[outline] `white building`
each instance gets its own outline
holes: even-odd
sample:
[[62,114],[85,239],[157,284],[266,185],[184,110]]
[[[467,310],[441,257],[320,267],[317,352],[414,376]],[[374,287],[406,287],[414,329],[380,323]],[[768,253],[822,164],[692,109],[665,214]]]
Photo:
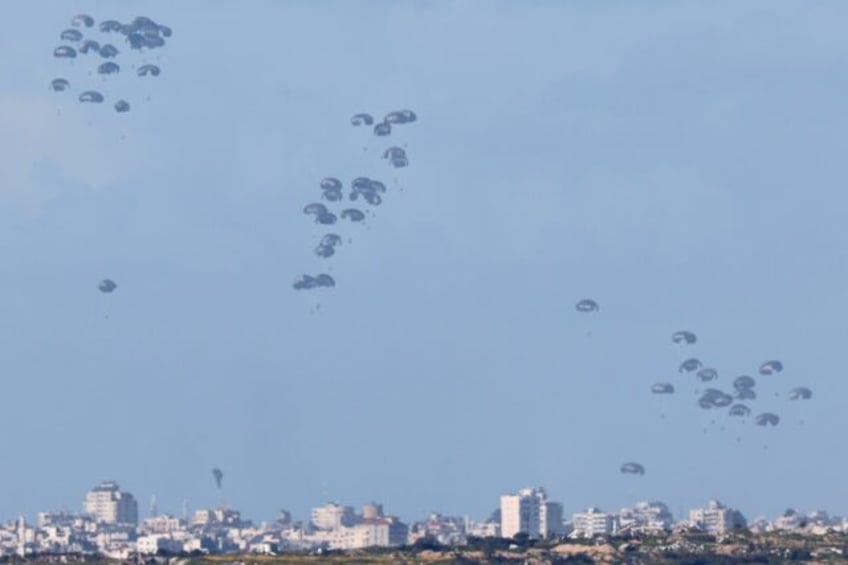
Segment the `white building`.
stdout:
[[335,503],[329,503],[324,506],[313,508],[311,519],[312,523],[317,529],[331,531],[336,530],[342,527],[349,527],[355,525],[357,520],[353,507],[345,506]]
[[104,481],[87,493],[84,504],[84,511],[94,517],[97,522],[109,524],[138,524],[138,505],[132,494],[121,491],[118,484],[113,481]]
[[716,534],[720,534],[737,528],[742,528],[746,527],[746,520],[739,511],[725,507],[719,502],[715,500],[710,500],[706,508],[690,510],[689,517],[690,526],[699,528],[709,533]]
[[609,535],[615,533],[615,522],[614,517],[610,514],[602,512],[600,509],[592,507],[588,509],[585,513],[575,513],[572,517],[573,530],[571,536],[592,538],[590,537]]
[[385,517],[355,525],[351,527],[339,527],[332,531],[330,538],[330,548],[343,550],[358,549],[372,547],[387,547],[400,546],[406,544],[409,532],[408,526],[397,519],[392,517]]
[[541,538],[550,538],[560,535],[562,531],[562,504],[548,501],[545,490],[541,487],[521,489],[517,494],[502,495],[500,508],[501,518],[501,535],[505,538],[511,538],[520,533],[526,533],[532,539]]
[[648,533],[660,533],[671,530],[673,526],[673,517],[667,506],[661,502],[639,502],[632,508],[624,508],[619,512],[617,520],[617,532]]

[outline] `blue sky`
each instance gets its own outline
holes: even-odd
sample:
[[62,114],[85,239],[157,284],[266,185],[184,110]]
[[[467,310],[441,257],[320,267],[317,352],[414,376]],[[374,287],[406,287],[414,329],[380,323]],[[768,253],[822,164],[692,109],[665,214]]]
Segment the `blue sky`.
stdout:
[[[135,2],[129,10],[113,2],[15,2],[8,7],[0,64],[0,272],[6,292],[0,297],[4,478],[0,485],[3,516],[79,506],[84,492],[101,479],[115,479],[145,503],[153,493],[164,512],[229,503],[255,519],[271,519],[281,507],[300,515],[329,498],[357,505],[374,499],[408,519],[433,510],[484,517],[498,504],[498,494],[539,483],[572,512],[593,504],[610,510],[643,499],[663,499],[677,512],[716,497],[752,515],[775,515],[788,506],[848,513],[841,432],[847,385],[842,375],[848,280],[844,145],[848,6],[840,2],[520,2],[516,1],[304,2]],[[164,70],[155,81],[140,82],[128,69],[109,83],[89,76],[85,58],[70,64],[50,57],[61,31],[76,12],[123,20],[144,14],[175,29],[171,43],[150,58]],[[324,269],[312,250],[322,233],[300,210],[318,197],[321,177],[382,178],[391,188],[365,229],[341,228],[351,239],[330,262],[337,288],[310,294],[291,290],[295,275]],[[785,372],[762,381],[756,411],[773,410],[785,418],[776,430],[742,426],[696,409],[693,379],[676,374],[679,362],[693,354],[718,370],[720,387],[772,357],[784,361]],[[354,112],[383,113],[412,107],[420,119],[384,141],[348,124]],[[87,83],[132,101],[127,115],[72,102]],[[406,144],[411,167],[394,172],[378,156],[389,143]],[[791,404],[784,393],[797,384],[812,387],[816,396],[806,405]],[[664,404],[648,391],[654,381],[672,381],[680,392]],[[669,342],[679,328],[697,332],[699,344],[686,349]],[[617,466],[632,459],[646,465],[645,477],[621,476]],[[587,296],[601,303],[600,313],[580,316],[572,305]],[[46,87],[55,76],[69,77],[75,90],[58,96]],[[96,292],[103,276],[120,284],[113,296]],[[224,469],[224,491],[214,489],[213,466]]]

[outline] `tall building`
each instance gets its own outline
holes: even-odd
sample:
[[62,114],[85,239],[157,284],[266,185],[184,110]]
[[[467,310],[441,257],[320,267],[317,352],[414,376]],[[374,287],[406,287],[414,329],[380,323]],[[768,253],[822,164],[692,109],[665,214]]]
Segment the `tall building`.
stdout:
[[345,506],[335,503],[329,503],[324,506],[313,508],[311,520],[316,529],[333,531],[343,527],[353,526],[356,522],[356,516],[353,508],[349,506]]
[[614,533],[615,522],[612,515],[603,512],[599,509],[593,507],[588,509],[585,513],[576,513],[572,515],[573,535],[591,538],[596,536],[607,535]]
[[548,500],[543,487],[521,489],[517,494],[501,495],[500,517],[501,521],[501,535],[505,538],[511,538],[520,533],[525,533],[532,539],[541,538],[550,538],[560,535],[562,531],[562,505]]
[[716,500],[710,500],[706,508],[690,510],[689,517],[689,521],[691,526],[699,528],[709,533],[718,534],[732,530],[735,528],[742,528],[746,527],[747,523],[743,515],[737,510],[731,509],[726,507]]
[[112,524],[138,524],[138,504],[132,494],[121,491],[118,484],[113,481],[104,481],[87,493],[84,504],[84,512],[94,517],[97,522]]
[[673,517],[667,506],[663,502],[654,501],[652,502],[639,502],[632,508],[624,508],[619,512],[617,528],[619,532],[628,531],[634,533],[660,533],[671,530],[673,525]]

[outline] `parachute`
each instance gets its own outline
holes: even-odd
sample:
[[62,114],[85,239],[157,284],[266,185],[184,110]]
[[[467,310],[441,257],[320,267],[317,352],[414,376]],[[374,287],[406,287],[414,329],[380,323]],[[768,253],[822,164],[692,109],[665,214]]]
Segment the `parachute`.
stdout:
[[79,101],[83,103],[101,103],[105,100],[102,94],[96,91],[86,91],[81,93],[79,97]]
[[777,426],[780,420],[779,416],[775,414],[771,413],[763,413],[755,416],[755,421],[756,425],[761,426]]
[[699,406],[704,409],[719,408],[730,406],[733,402],[733,396],[716,389],[709,388],[704,391],[698,401]]
[[694,358],[690,358],[681,363],[679,367],[679,372],[692,372],[700,369],[703,365],[700,360]]
[[797,387],[790,390],[789,395],[789,400],[807,400],[812,398],[812,392],[810,388],[804,387]]
[[391,160],[399,158],[406,158],[406,153],[404,149],[400,147],[396,146],[392,146],[385,150],[382,156],[383,159],[389,159]]
[[343,194],[341,190],[325,190],[322,195],[322,199],[323,198],[331,202],[335,202],[339,201],[343,199]]
[[316,276],[304,275],[297,277],[293,285],[295,290],[307,290],[322,287],[331,287],[335,286],[335,281],[330,275],[324,274],[320,274]]
[[359,210],[354,208],[350,208],[342,211],[340,215],[342,219],[346,219],[352,222],[362,222],[365,218],[365,214]]
[[329,213],[325,205],[318,203],[313,203],[305,206],[303,210],[304,214],[310,214],[319,215]]
[[335,214],[328,212],[324,212],[326,213],[316,214],[315,222],[322,225],[334,225],[337,221],[337,217]]
[[120,70],[120,66],[116,63],[110,61],[100,64],[97,70],[98,74],[117,74]]
[[351,124],[354,126],[362,126],[360,125],[371,126],[374,121],[373,117],[369,114],[365,113],[360,113],[354,115],[351,119]]
[[117,48],[110,44],[105,44],[100,47],[98,52],[102,58],[112,58],[116,57],[119,53]]
[[59,58],[74,58],[78,55],[76,51],[73,47],[67,46],[60,46],[55,48],[53,53],[54,57]]
[[338,179],[334,177],[327,177],[322,179],[320,183],[320,188],[323,190],[342,190],[343,186],[342,182]]
[[70,88],[70,82],[63,78],[58,78],[51,81],[51,89],[54,91],[59,92],[67,90]]
[[85,40],[79,48],[79,52],[83,54],[88,54],[90,50],[95,53],[99,53],[100,49],[100,45],[97,41],[88,39],[90,40]]
[[89,28],[94,25],[94,20],[91,16],[84,14],[80,14],[71,19],[71,23],[73,26],[78,27],[83,26]]
[[590,299],[583,299],[576,303],[575,307],[578,312],[592,312],[599,311],[599,305],[594,300]]
[[783,371],[783,366],[781,362],[776,360],[772,360],[763,363],[758,370],[761,375],[769,375]]
[[103,293],[112,293],[117,287],[116,283],[110,279],[103,279],[98,285],[98,289]]
[[101,22],[98,29],[102,32],[121,32],[122,26],[119,21],[113,20],[106,20]]
[[161,71],[159,67],[155,65],[151,64],[145,64],[137,69],[137,75],[141,77],[146,76],[159,76]]
[[728,412],[730,416],[739,417],[746,417],[750,415],[751,411],[749,407],[744,404],[735,404],[730,407],[729,412]]
[[69,41],[73,42],[82,41],[83,35],[79,30],[75,29],[66,29],[61,33],[60,38],[63,41]]
[[374,125],[374,134],[377,136],[386,136],[391,134],[391,124],[386,122],[382,122]]
[[122,113],[130,111],[130,106],[128,102],[124,100],[120,100],[115,103],[114,108],[118,113]]
[[752,377],[745,375],[736,378],[733,382],[734,389],[738,391],[750,389],[756,385],[756,381]]
[[638,463],[634,462],[628,462],[621,465],[620,470],[621,474],[634,474],[643,475],[645,474],[645,470],[644,466]]
[[414,122],[417,118],[416,114],[410,110],[400,110],[398,111],[394,111],[387,114],[384,119],[384,123],[395,124],[402,124]]
[[328,258],[334,255],[336,246],[341,244],[341,237],[336,234],[326,234],[314,251],[315,254],[323,258]]
[[672,339],[674,343],[681,343],[692,344],[696,343],[697,339],[696,335],[694,333],[687,331],[678,331],[672,335]]
[[215,468],[211,470],[216,483],[218,490],[222,487],[223,472],[219,469]]
[[711,368],[702,368],[695,374],[701,381],[706,382],[718,379],[718,374],[716,370]]
[[651,392],[655,394],[671,394],[675,392],[675,389],[673,385],[669,383],[656,383],[651,386]]

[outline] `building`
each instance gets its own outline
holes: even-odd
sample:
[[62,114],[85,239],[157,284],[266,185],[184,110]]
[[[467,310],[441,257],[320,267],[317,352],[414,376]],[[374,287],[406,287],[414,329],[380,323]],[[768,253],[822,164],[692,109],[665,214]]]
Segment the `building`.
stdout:
[[629,532],[643,534],[657,534],[671,530],[673,526],[673,516],[667,506],[663,502],[655,501],[651,502],[639,502],[632,508],[626,508],[621,510],[618,515],[616,527],[617,533]]
[[333,531],[343,527],[349,527],[356,524],[357,520],[353,507],[345,506],[335,503],[329,503],[324,506],[313,508],[311,520],[315,528],[319,530]]
[[706,508],[690,510],[689,517],[690,526],[698,528],[712,534],[720,534],[738,528],[745,528],[747,523],[743,515],[737,510],[731,509],[724,506],[719,502],[715,500],[710,500]]
[[84,504],[84,512],[90,515],[98,522],[108,524],[138,524],[138,504],[132,494],[121,491],[118,484],[113,481],[104,481],[87,493]]
[[605,513],[596,507],[591,507],[584,513],[577,513],[573,514],[572,519],[573,530],[571,535],[574,537],[584,537],[591,538],[597,536],[603,536],[615,533],[615,519],[611,514]]
[[501,535],[505,538],[511,538],[520,533],[526,533],[531,539],[556,537],[562,533],[562,504],[548,501],[545,490],[541,487],[521,489],[517,494],[501,495],[500,515],[501,521]]
[[349,527],[342,526],[332,531],[329,544],[331,549],[347,550],[374,547],[393,547],[405,545],[409,534],[409,527],[394,517],[384,517],[371,521],[365,522]]

